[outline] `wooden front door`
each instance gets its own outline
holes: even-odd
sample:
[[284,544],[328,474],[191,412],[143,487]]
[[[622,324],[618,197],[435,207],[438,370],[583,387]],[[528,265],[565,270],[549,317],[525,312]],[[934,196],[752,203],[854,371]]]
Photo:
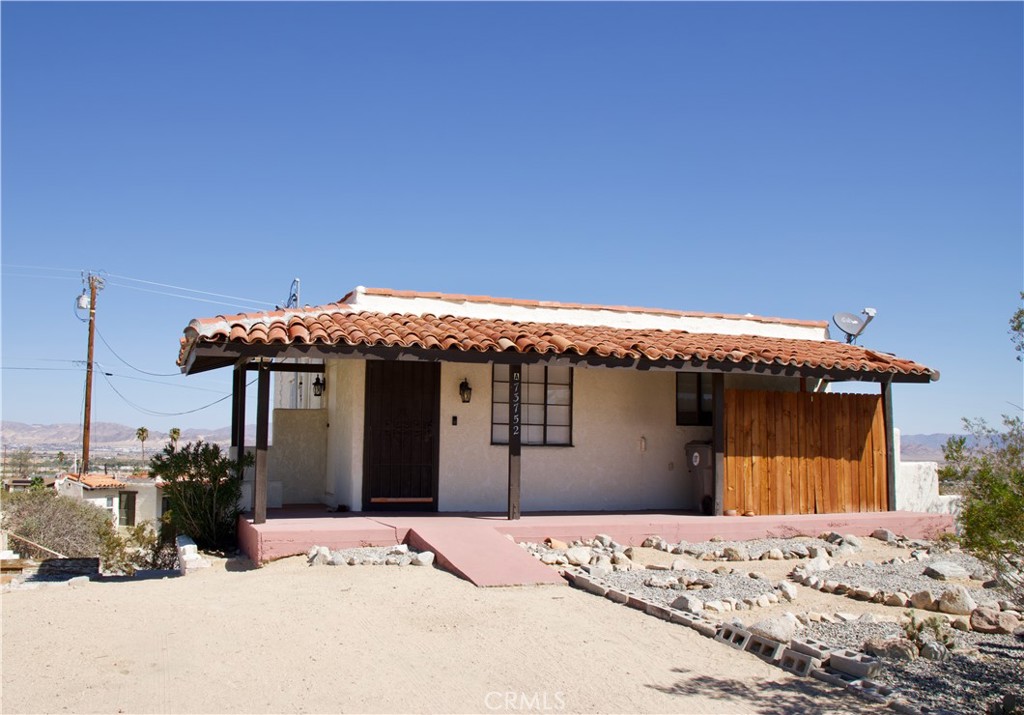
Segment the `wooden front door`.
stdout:
[[364,464],[364,509],[392,510],[437,511],[440,364],[390,361],[366,361],[366,382]]

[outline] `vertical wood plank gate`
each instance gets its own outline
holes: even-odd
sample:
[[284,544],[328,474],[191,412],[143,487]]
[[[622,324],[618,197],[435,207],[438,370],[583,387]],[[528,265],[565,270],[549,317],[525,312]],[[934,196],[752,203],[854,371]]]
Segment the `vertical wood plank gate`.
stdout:
[[837,513],[883,511],[889,508],[886,431],[881,395],[869,395],[725,390],[725,423],[724,508],[759,514]]

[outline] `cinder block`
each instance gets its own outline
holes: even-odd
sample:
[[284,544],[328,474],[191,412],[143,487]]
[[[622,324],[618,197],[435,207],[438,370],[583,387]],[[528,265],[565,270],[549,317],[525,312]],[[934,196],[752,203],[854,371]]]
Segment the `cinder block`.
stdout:
[[881,665],[877,658],[852,650],[831,652],[829,664],[832,669],[843,672],[858,678],[866,678],[874,676],[880,669]]
[[725,643],[734,648],[741,650],[745,648],[752,634],[748,631],[732,624],[723,624],[715,637],[715,639]]
[[850,683],[858,679],[857,678],[844,672],[837,671],[827,667],[812,669],[809,674],[814,678],[826,683],[845,688]]
[[586,591],[598,596],[605,597],[609,590],[608,587],[597,581],[588,579],[587,584],[582,588]]
[[794,651],[805,654],[818,659],[825,663],[833,649],[826,644],[822,642],[807,638],[795,638],[790,641],[789,648]]
[[586,587],[586,585],[590,583],[590,579],[584,574],[575,572],[569,569],[564,569],[561,574],[569,583],[569,584],[582,589]]
[[609,588],[605,595],[606,598],[616,603],[625,604],[629,600],[629,596],[625,593],[617,589]]
[[890,687],[880,683],[865,678],[852,682],[846,686],[848,690],[861,697],[876,703],[887,704],[897,696],[896,691]]
[[717,638],[719,631],[719,625],[706,619],[695,619],[691,622],[690,627],[702,635],[709,638]]
[[757,635],[751,634],[746,643],[745,650],[771,663],[775,663],[780,660],[783,650],[785,650],[785,645],[774,640]]
[[669,621],[671,617],[670,609],[668,607],[652,603],[648,603],[645,612],[649,615],[659,618],[663,620]]
[[687,626],[691,626],[694,621],[693,614],[674,609],[670,609],[670,622]]
[[813,669],[821,668],[821,660],[807,654],[796,651],[790,648],[785,648],[781,654],[779,665],[782,669],[800,676],[807,677]]
[[629,595],[626,604],[628,607],[643,611],[646,611],[648,603],[647,601],[640,597],[635,595]]

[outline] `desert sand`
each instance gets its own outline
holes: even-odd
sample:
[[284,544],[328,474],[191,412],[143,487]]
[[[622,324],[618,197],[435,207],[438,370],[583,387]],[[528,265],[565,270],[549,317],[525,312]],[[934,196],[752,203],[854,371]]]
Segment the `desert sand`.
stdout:
[[867,712],[876,708],[811,680],[794,678],[750,655],[702,637],[693,631],[564,586],[480,589],[440,569],[409,567],[308,567],[302,558],[290,558],[254,570],[243,560],[216,561],[212,568],[178,578],[46,587],[3,594],[2,712],[275,713],[495,712],[752,713]]

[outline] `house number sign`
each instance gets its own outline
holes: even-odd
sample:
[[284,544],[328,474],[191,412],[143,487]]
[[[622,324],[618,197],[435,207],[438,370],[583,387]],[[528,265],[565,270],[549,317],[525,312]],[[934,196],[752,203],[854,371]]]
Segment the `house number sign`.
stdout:
[[509,429],[509,438],[510,454],[517,457],[520,453],[522,430],[522,392],[521,365],[511,365],[510,370]]

